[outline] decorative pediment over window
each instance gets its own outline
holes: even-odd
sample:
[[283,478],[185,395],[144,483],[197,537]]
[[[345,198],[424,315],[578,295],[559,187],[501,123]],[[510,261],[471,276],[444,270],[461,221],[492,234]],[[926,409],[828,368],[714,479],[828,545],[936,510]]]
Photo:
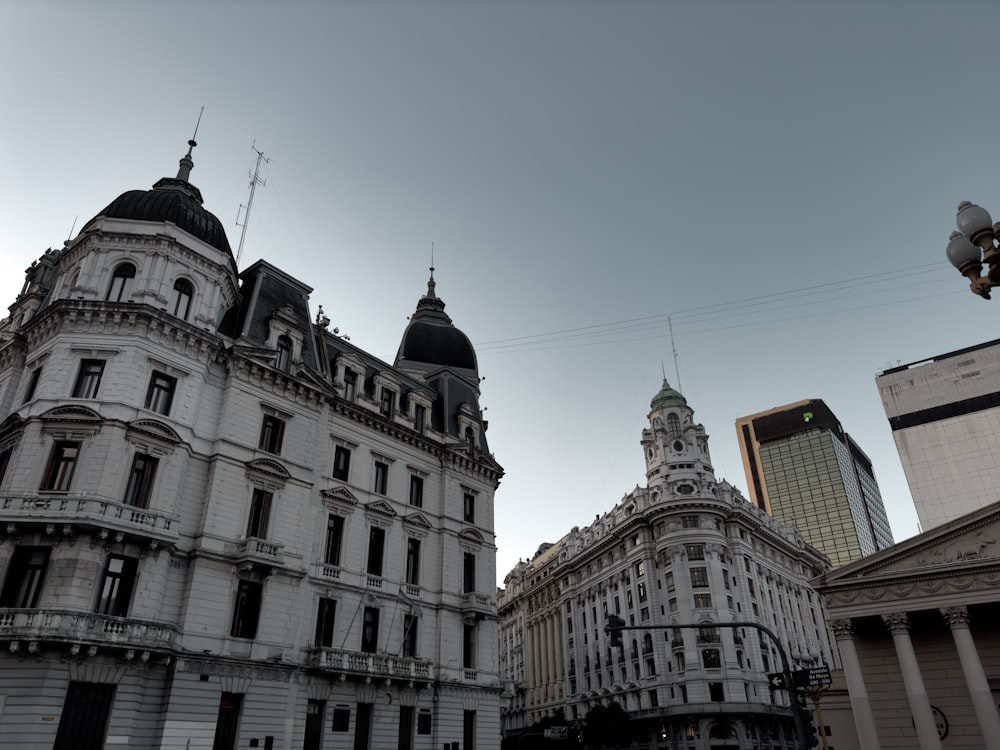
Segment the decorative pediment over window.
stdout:
[[428,529],[431,529],[431,524],[427,518],[421,513],[413,513],[403,518],[403,522],[412,525]]
[[476,542],[480,544],[484,543],[485,540],[481,533],[475,529],[468,528],[470,529],[464,529],[460,532],[460,536],[468,540]]
[[324,499],[353,507],[358,505],[358,499],[345,487],[341,486],[330,489],[321,490],[321,495]]
[[287,481],[291,475],[283,465],[276,461],[266,458],[259,458],[247,463],[247,471],[262,475],[273,480]]
[[374,513],[380,515],[390,518],[395,518],[398,514],[386,501],[378,500],[366,505],[365,508],[366,512]]
[[96,425],[104,420],[97,412],[81,406],[73,405],[66,406],[56,407],[41,415],[41,419],[46,422],[54,422],[92,424]]
[[147,419],[133,421],[128,426],[129,432],[138,432],[145,436],[171,443],[180,443],[182,439],[178,433],[168,425],[160,421]]

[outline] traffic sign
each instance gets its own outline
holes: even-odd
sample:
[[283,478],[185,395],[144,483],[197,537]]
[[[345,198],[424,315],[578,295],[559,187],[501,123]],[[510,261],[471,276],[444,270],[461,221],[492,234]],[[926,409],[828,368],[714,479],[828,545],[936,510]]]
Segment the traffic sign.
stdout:
[[830,685],[832,680],[829,666],[823,664],[823,666],[797,670],[792,673],[794,684],[798,687],[826,687]]
[[786,687],[785,682],[785,675],[781,672],[774,673],[769,673],[768,676],[769,686],[773,689],[783,689]]

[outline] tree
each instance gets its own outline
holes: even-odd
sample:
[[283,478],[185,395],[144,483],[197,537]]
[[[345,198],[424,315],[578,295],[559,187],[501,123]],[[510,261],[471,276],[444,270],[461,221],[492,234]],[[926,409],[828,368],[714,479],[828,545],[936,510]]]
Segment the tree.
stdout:
[[607,705],[598,705],[591,709],[587,714],[584,721],[583,733],[585,745],[592,748],[600,748],[604,747],[615,748],[629,744],[630,738],[630,729],[628,713],[616,702],[612,702]]

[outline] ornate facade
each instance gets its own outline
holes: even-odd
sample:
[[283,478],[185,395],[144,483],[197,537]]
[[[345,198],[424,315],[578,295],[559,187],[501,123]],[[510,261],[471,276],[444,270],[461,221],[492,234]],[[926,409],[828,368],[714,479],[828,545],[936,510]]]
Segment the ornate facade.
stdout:
[[[569,721],[580,723],[592,707],[616,701],[629,713],[641,746],[701,749],[720,747],[784,748],[793,746],[793,725],[784,692],[771,690],[767,674],[781,670],[781,657],[773,641],[753,626],[713,627],[718,623],[750,621],[774,632],[793,668],[835,664],[820,600],[808,580],[829,568],[829,560],[805,543],[801,536],[743,498],[729,483],[716,481],[704,428],[693,421],[693,412],[682,395],[665,383],[650,405],[649,425],[640,438],[647,465],[647,486],[638,487],[586,528],[574,527],[562,540],[511,571],[501,598],[501,670],[506,678],[523,681],[523,690],[501,706],[511,728],[530,725],[561,707]],[[625,620],[624,649],[612,648],[605,626],[611,614]],[[523,622],[524,638],[519,640],[506,625]],[[503,668],[523,657],[523,673]],[[671,624],[703,627],[670,629]]]
[[176,176],[119,196],[60,250],[51,250],[28,269],[24,287],[0,325],[0,582],[0,735],[10,747],[277,748],[496,748],[499,734],[493,495],[503,472],[489,452],[480,408],[477,360],[468,338],[452,324],[431,280],[404,332],[394,364],[381,361],[330,331],[327,316],[309,312],[309,287],[262,260],[238,274],[225,232],[188,179],[193,165],[189,149]]

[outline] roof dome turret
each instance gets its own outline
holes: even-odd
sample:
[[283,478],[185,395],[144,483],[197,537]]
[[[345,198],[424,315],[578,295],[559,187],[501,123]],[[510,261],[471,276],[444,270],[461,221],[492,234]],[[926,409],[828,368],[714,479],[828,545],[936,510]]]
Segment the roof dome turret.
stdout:
[[686,399],[680,392],[670,386],[665,376],[660,390],[653,398],[650,405],[652,409],[670,406],[686,405]]
[[453,367],[473,371],[478,378],[477,358],[470,340],[461,330],[454,326],[450,318],[444,311],[445,303],[436,296],[432,266],[427,293],[421,297],[404,333],[396,357],[397,367],[403,361],[410,363]]

